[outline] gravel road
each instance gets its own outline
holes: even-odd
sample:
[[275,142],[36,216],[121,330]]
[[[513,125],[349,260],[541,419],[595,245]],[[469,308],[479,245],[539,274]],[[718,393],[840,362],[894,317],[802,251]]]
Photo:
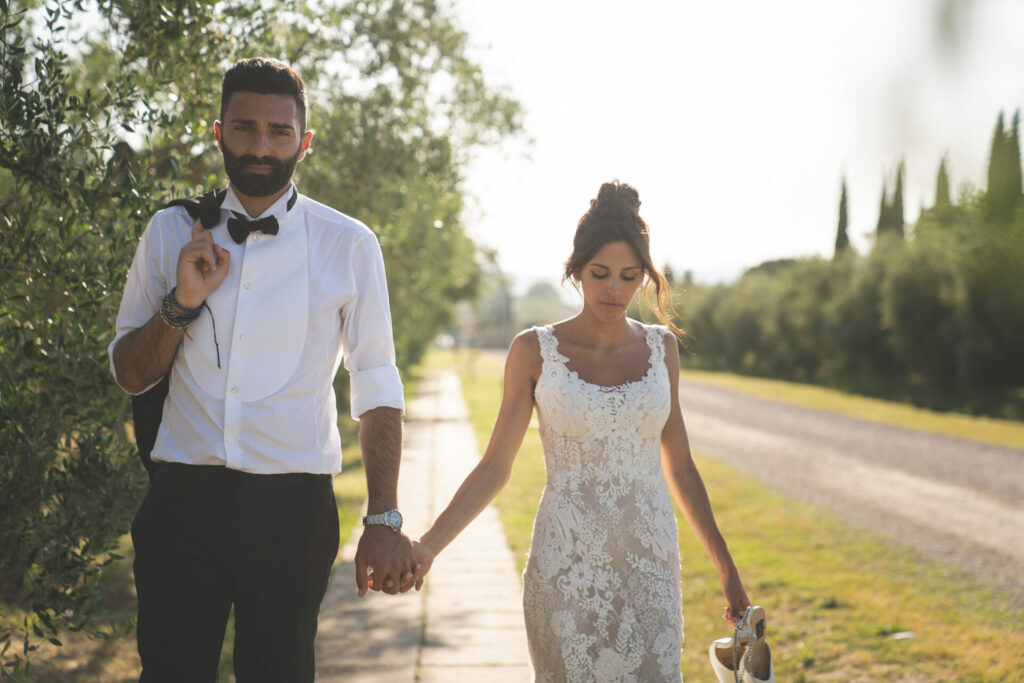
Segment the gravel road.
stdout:
[[680,386],[681,406],[692,446],[703,454],[740,467],[782,493],[836,513],[840,518],[912,547],[929,556],[994,581],[1006,590],[1007,604],[1024,611],[1024,450],[981,444],[965,440],[884,425],[817,410],[757,398],[697,382],[682,380]]

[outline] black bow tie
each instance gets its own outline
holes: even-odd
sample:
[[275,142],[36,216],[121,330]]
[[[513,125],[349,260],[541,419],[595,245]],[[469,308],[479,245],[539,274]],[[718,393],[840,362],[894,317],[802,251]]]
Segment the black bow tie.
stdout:
[[258,220],[249,220],[240,214],[232,212],[233,216],[227,220],[227,227],[230,234],[234,241],[239,244],[244,243],[251,232],[262,232],[269,235],[276,235],[279,230],[279,226],[277,218],[273,216],[269,216]]
[[[231,211],[233,217],[228,219],[227,226],[229,233],[235,242],[239,244],[243,243],[251,232],[262,232],[269,235],[278,235],[279,225],[276,217],[270,216],[257,220],[251,220],[237,212]],[[286,211],[291,211],[297,200],[297,192],[294,188],[286,206]]]

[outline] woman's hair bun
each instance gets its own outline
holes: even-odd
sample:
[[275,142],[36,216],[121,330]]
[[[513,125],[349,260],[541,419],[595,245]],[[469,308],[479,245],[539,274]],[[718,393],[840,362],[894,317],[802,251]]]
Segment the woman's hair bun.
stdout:
[[616,210],[628,209],[631,213],[638,214],[640,205],[639,194],[633,186],[625,183],[620,183],[617,179],[602,184],[597,197],[592,202],[592,209],[601,208],[607,210]]

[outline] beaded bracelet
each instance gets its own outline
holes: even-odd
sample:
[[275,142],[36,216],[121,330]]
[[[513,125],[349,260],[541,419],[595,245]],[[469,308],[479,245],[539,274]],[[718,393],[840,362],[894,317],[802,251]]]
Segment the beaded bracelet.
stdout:
[[185,307],[177,301],[175,294],[176,292],[176,286],[169,291],[168,295],[173,305],[178,309],[185,312],[187,314],[193,314],[198,315],[205,305],[205,302],[196,308],[189,308]]
[[[181,306],[176,300],[174,295],[176,288],[175,286],[164,298],[160,310],[160,315],[165,324],[172,328],[181,329],[187,328],[190,323],[199,317],[202,310],[202,306],[195,309],[191,309]],[[186,311],[184,314],[180,311]]]
[[192,309],[181,306],[174,296],[177,287],[173,287],[163,299],[160,310],[160,315],[163,322],[172,328],[183,330],[186,336],[188,336],[187,328],[191,322],[198,318],[204,307],[210,312],[211,323],[213,327],[213,338],[215,346],[217,362],[217,367],[221,369],[221,363],[215,323],[212,312],[205,300],[199,308]]

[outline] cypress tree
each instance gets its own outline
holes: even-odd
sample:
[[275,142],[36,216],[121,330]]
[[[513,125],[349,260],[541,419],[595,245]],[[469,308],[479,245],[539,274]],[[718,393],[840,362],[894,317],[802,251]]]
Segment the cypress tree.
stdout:
[[835,243],[834,258],[838,258],[840,254],[849,248],[849,240],[847,230],[848,225],[847,206],[847,190],[844,176],[841,186],[841,193],[837,233]]
[[946,158],[944,155],[940,163],[936,184],[935,201],[934,208],[943,208],[951,206],[950,187],[949,179],[946,164]]
[[876,235],[880,236],[886,232],[889,228],[889,208],[887,198],[887,180],[883,180],[883,187],[880,202],[879,215],[876,230]]
[[997,118],[996,126],[993,133],[987,177],[987,189],[990,194],[999,184],[999,172],[1002,164],[1004,145],[1004,123],[1003,114],[1001,111]]
[[890,222],[889,229],[901,238],[905,238],[904,220],[903,185],[904,167],[904,163],[901,159],[897,169],[896,186],[894,190],[890,211],[889,220]]
[[1009,190],[1008,163],[1012,152],[1009,148],[1009,139],[1004,129],[1004,115],[1000,111],[993,135],[987,176],[986,203],[986,211],[989,216],[997,218],[1003,218],[1008,216],[1013,200]]
[[1005,149],[1005,162],[1007,170],[1007,188],[1011,209],[1015,208],[1022,196],[1022,176],[1019,134],[1020,109],[1015,112],[1008,136]]

